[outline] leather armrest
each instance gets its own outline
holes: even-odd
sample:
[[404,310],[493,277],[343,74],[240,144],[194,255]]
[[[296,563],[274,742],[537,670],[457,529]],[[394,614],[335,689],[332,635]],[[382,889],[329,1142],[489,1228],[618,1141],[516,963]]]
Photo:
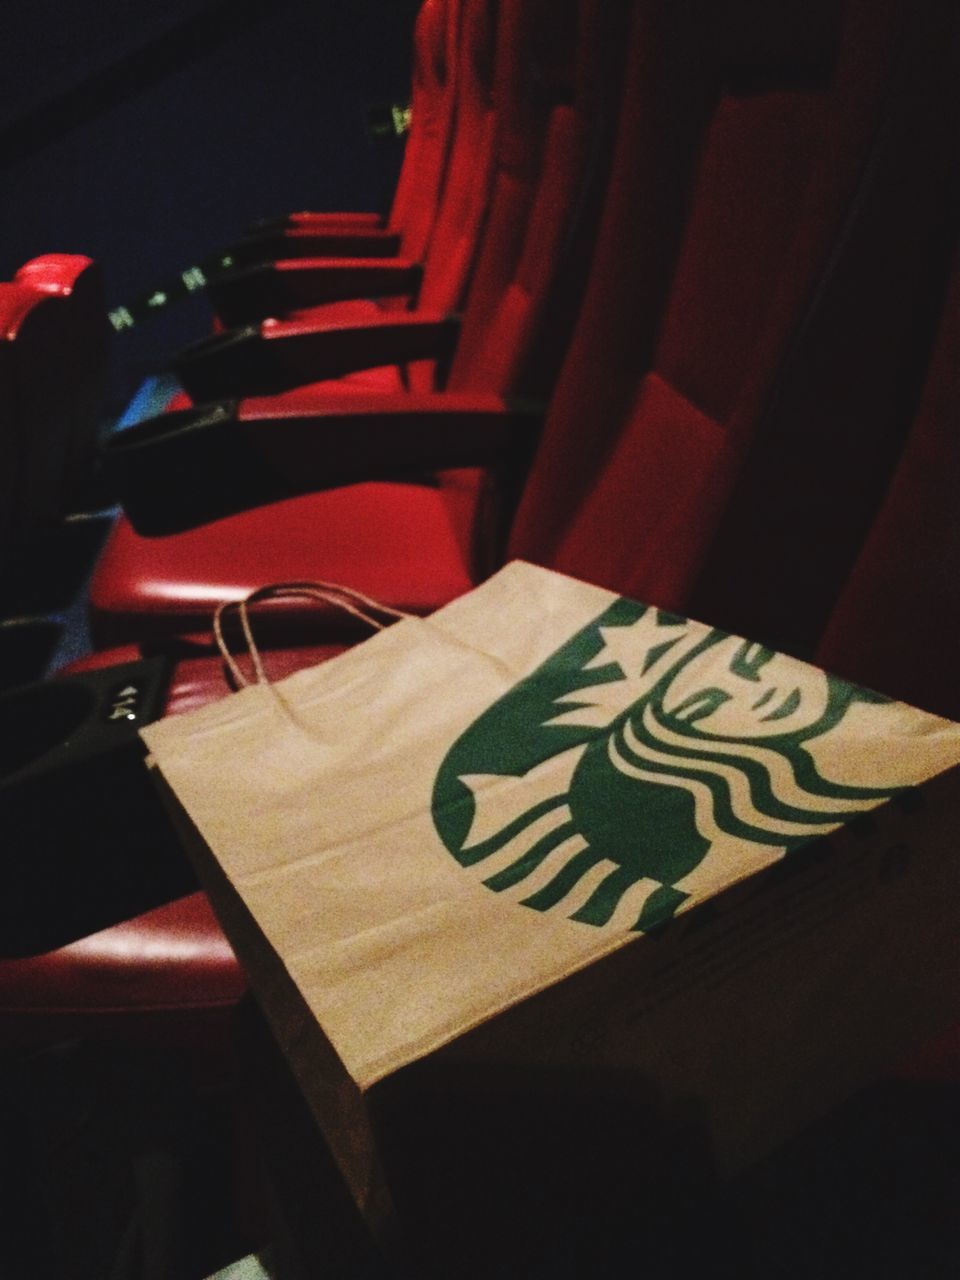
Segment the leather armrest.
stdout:
[[311,321],[265,320],[260,326],[226,331],[191,345],[177,356],[172,365],[182,385],[196,403],[230,396],[273,395],[320,379],[335,378],[356,370],[423,359],[451,360],[460,328],[458,317],[435,314],[388,312],[361,325],[340,325]]
[[345,299],[416,294],[422,277],[422,266],[405,259],[306,258],[230,270],[211,284],[209,290],[214,307],[221,320],[230,327],[255,323],[267,317],[279,317],[290,311]]
[[286,405],[280,414],[270,399],[214,404],[150,419],[114,437],[103,451],[106,480],[119,495],[134,528],[143,536],[160,536],[181,531],[257,506],[316,491],[366,480],[396,477],[445,467],[518,465],[528,460],[542,425],[543,407],[527,404],[509,405],[498,396],[454,393],[394,396],[320,396],[304,393],[301,404]]
[[241,267],[262,264],[268,265],[274,261],[313,257],[378,258],[391,258],[399,254],[401,237],[396,233],[384,229],[344,226],[327,228],[296,225],[292,227],[266,230],[247,236],[231,245],[226,253],[235,267]]

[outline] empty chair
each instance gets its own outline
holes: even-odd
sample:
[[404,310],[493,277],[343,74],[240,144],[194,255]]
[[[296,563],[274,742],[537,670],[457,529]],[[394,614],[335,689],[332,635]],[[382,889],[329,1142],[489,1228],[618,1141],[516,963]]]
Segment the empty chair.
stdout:
[[566,1],[546,22],[535,5],[505,12],[500,23],[501,48],[494,91],[497,113],[492,143],[486,212],[460,322],[445,306],[430,307],[431,285],[426,281],[420,305],[410,314],[385,316],[383,323],[332,326],[325,314],[285,323],[269,320],[259,330],[228,334],[198,348],[180,363],[180,376],[195,399],[270,393],[306,384],[327,391],[368,386],[368,375],[335,385],[329,375],[394,356],[403,362],[418,356],[441,358],[441,364],[419,360],[404,373],[396,368],[393,389],[429,390],[439,384],[454,390],[509,390],[515,382],[550,287],[559,273],[583,278],[581,259],[588,259],[609,160],[628,2],[579,5]]
[[457,88],[456,74],[461,0],[424,0],[416,19],[413,42],[411,121],[402,164],[389,214],[300,211],[266,223],[228,251],[234,263],[269,261],[276,256],[295,257],[341,253],[347,256],[388,256],[396,252],[417,261],[424,256],[437,211],[453,135]]
[[[508,38],[498,71],[511,84],[530,82],[511,113],[500,121],[495,135],[490,206],[480,254],[446,384],[448,395],[430,403],[432,413],[473,405],[483,408],[483,395],[543,395],[551,386],[590,257],[609,164],[625,29],[632,3],[567,2],[563,5],[529,5],[502,16],[501,31]],[[434,507],[439,521],[454,520],[453,533],[470,541],[479,522],[473,520],[483,488],[481,473],[444,473],[436,486],[380,486],[355,492],[352,519],[376,536],[384,498],[398,503],[398,521],[411,530],[395,550],[411,549],[424,532],[409,517],[424,502]],[[143,542],[121,518],[98,571],[96,595],[105,582],[108,592],[136,558],[151,573],[155,544]],[[271,543],[301,538],[300,530],[317,519],[316,499],[269,512]],[[433,362],[419,362],[409,370],[409,381],[422,395],[409,400],[401,389],[394,400],[372,401],[371,405],[414,412],[435,383]],[[315,385],[269,402],[273,410],[284,412],[340,390],[338,384]],[[147,479],[159,510],[176,503],[177,480],[172,492],[163,473],[152,468]],[[201,559],[213,569],[223,549],[216,526],[207,530]],[[150,425],[119,436],[110,453],[125,453]],[[449,323],[441,313],[424,317],[427,338]],[[224,474],[229,484],[231,447],[224,452]],[[419,554],[430,557],[434,549],[426,541]]]
[[[514,0],[460,0],[457,31],[456,97],[452,131],[439,200],[427,234],[419,235],[409,255],[379,258],[289,258],[230,271],[210,282],[210,297],[220,320],[227,325],[248,324],[266,317],[279,317],[316,305],[354,299],[405,298],[420,291],[426,306],[456,307],[468,276],[487,201],[497,95],[505,109],[521,88],[520,81],[507,82],[503,73],[509,53],[506,40],[496,35],[502,9],[511,32],[523,29],[523,10],[511,17]],[[378,308],[372,301],[355,314],[375,314]],[[291,238],[309,237],[309,232],[292,231]],[[326,314],[339,317],[343,308]],[[501,59],[499,75],[495,64]]]
[[[788,423],[797,465],[816,472],[825,442],[796,412],[824,398],[833,420],[830,477],[860,481],[858,453],[882,395],[892,403],[923,362],[915,343],[900,340],[924,309],[943,260],[944,195],[951,180],[951,153],[939,121],[950,116],[953,75],[936,33],[943,15],[934,1],[908,13],[895,2],[883,6],[764,11],[763,21],[735,4],[716,39],[705,17],[671,47],[666,17],[650,35],[643,83],[630,92],[610,196],[587,297],[511,535],[511,550],[672,606],[719,591],[728,571],[706,560],[722,518],[748,522],[766,494],[763,469],[775,467],[781,424]],[[200,627],[215,604],[270,580],[339,579],[415,612],[431,609],[465,588],[486,568],[440,492],[431,486],[377,484],[342,487],[302,503],[276,504],[167,539],[143,540],[121,523],[108,547],[92,590],[93,619],[101,642]],[[376,442],[389,428],[388,405],[326,405],[334,430],[323,432],[323,404],[290,401],[275,418],[270,403],[241,404],[232,458],[248,456],[251,485],[260,474],[270,494],[341,481],[377,467]],[[856,355],[876,370],[868,387],[820,355],[850,332],[862,339]],[[429,446],[406,424],[394,433],[391,464],[430,465]],[[218,482],[186,454],[172,512],[193,486],[201,496]],[[465,461],[466,434],[433,432],[434,463]],[[736,627],[746,611],[726,607],[744,589],[732,581],[722,616],[712,608],[699,613]],[[150,430],[125,442],[152,463]],[[888,244],[901,244],[895,290],[887,270]],[[631,539],[611,527],[611,512],[630,513]],[[762,540],[765,555],[776,546],[772,532]],[[750,499],[729,500],[738,483]],[[918,149],[916,135],[934,140]]]

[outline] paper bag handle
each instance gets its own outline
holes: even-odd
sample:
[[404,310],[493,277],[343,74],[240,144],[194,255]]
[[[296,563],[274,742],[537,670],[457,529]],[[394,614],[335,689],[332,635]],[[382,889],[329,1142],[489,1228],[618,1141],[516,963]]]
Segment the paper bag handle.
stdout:
[[[344,610],[377,630],[382,630],[393,622],[415,616],[378,601],[353,588],[338,584],[318,580],[272,584],[257,589],[242,600],[224,602],[217,607],[213,619],[213,631],[219,650],[238,687],[246,687],[250,684],[229,649],[223,630],[223,618],[230,609],[237,608],[246,646],[256,675],[257,683],[270,684],[257,644],[253,636],[249,613],[250,606],[271,599],[286,596],[309,598]],[[383,621],[377,614],[385,615],[389,621]]]

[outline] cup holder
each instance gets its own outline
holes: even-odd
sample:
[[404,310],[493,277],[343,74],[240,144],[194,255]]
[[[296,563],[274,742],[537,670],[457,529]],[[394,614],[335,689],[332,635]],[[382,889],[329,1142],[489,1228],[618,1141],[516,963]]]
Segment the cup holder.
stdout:
[[54,748],[66,742],[88,718],[98,701],[95,692],[87,686],[63,681],[28,686],[0,698],[0,778],[8,777],[38,760]]

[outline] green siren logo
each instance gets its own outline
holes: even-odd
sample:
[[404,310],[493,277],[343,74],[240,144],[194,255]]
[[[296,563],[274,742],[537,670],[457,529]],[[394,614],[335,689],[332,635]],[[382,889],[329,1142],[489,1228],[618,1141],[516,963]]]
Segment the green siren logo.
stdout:
[[453,744],[437,776],[432,804],[434,825],[449,852],[487,887],[539,912],[558,911],[587,926],[643,932],[671,917],[683,903],[697,900],[885,801],[895,790],[845,786],[820,776],[809,744],[841,732],[842,720],[853,702],[888,702],[787,656],[687,620],[621,598],[487,711]]

